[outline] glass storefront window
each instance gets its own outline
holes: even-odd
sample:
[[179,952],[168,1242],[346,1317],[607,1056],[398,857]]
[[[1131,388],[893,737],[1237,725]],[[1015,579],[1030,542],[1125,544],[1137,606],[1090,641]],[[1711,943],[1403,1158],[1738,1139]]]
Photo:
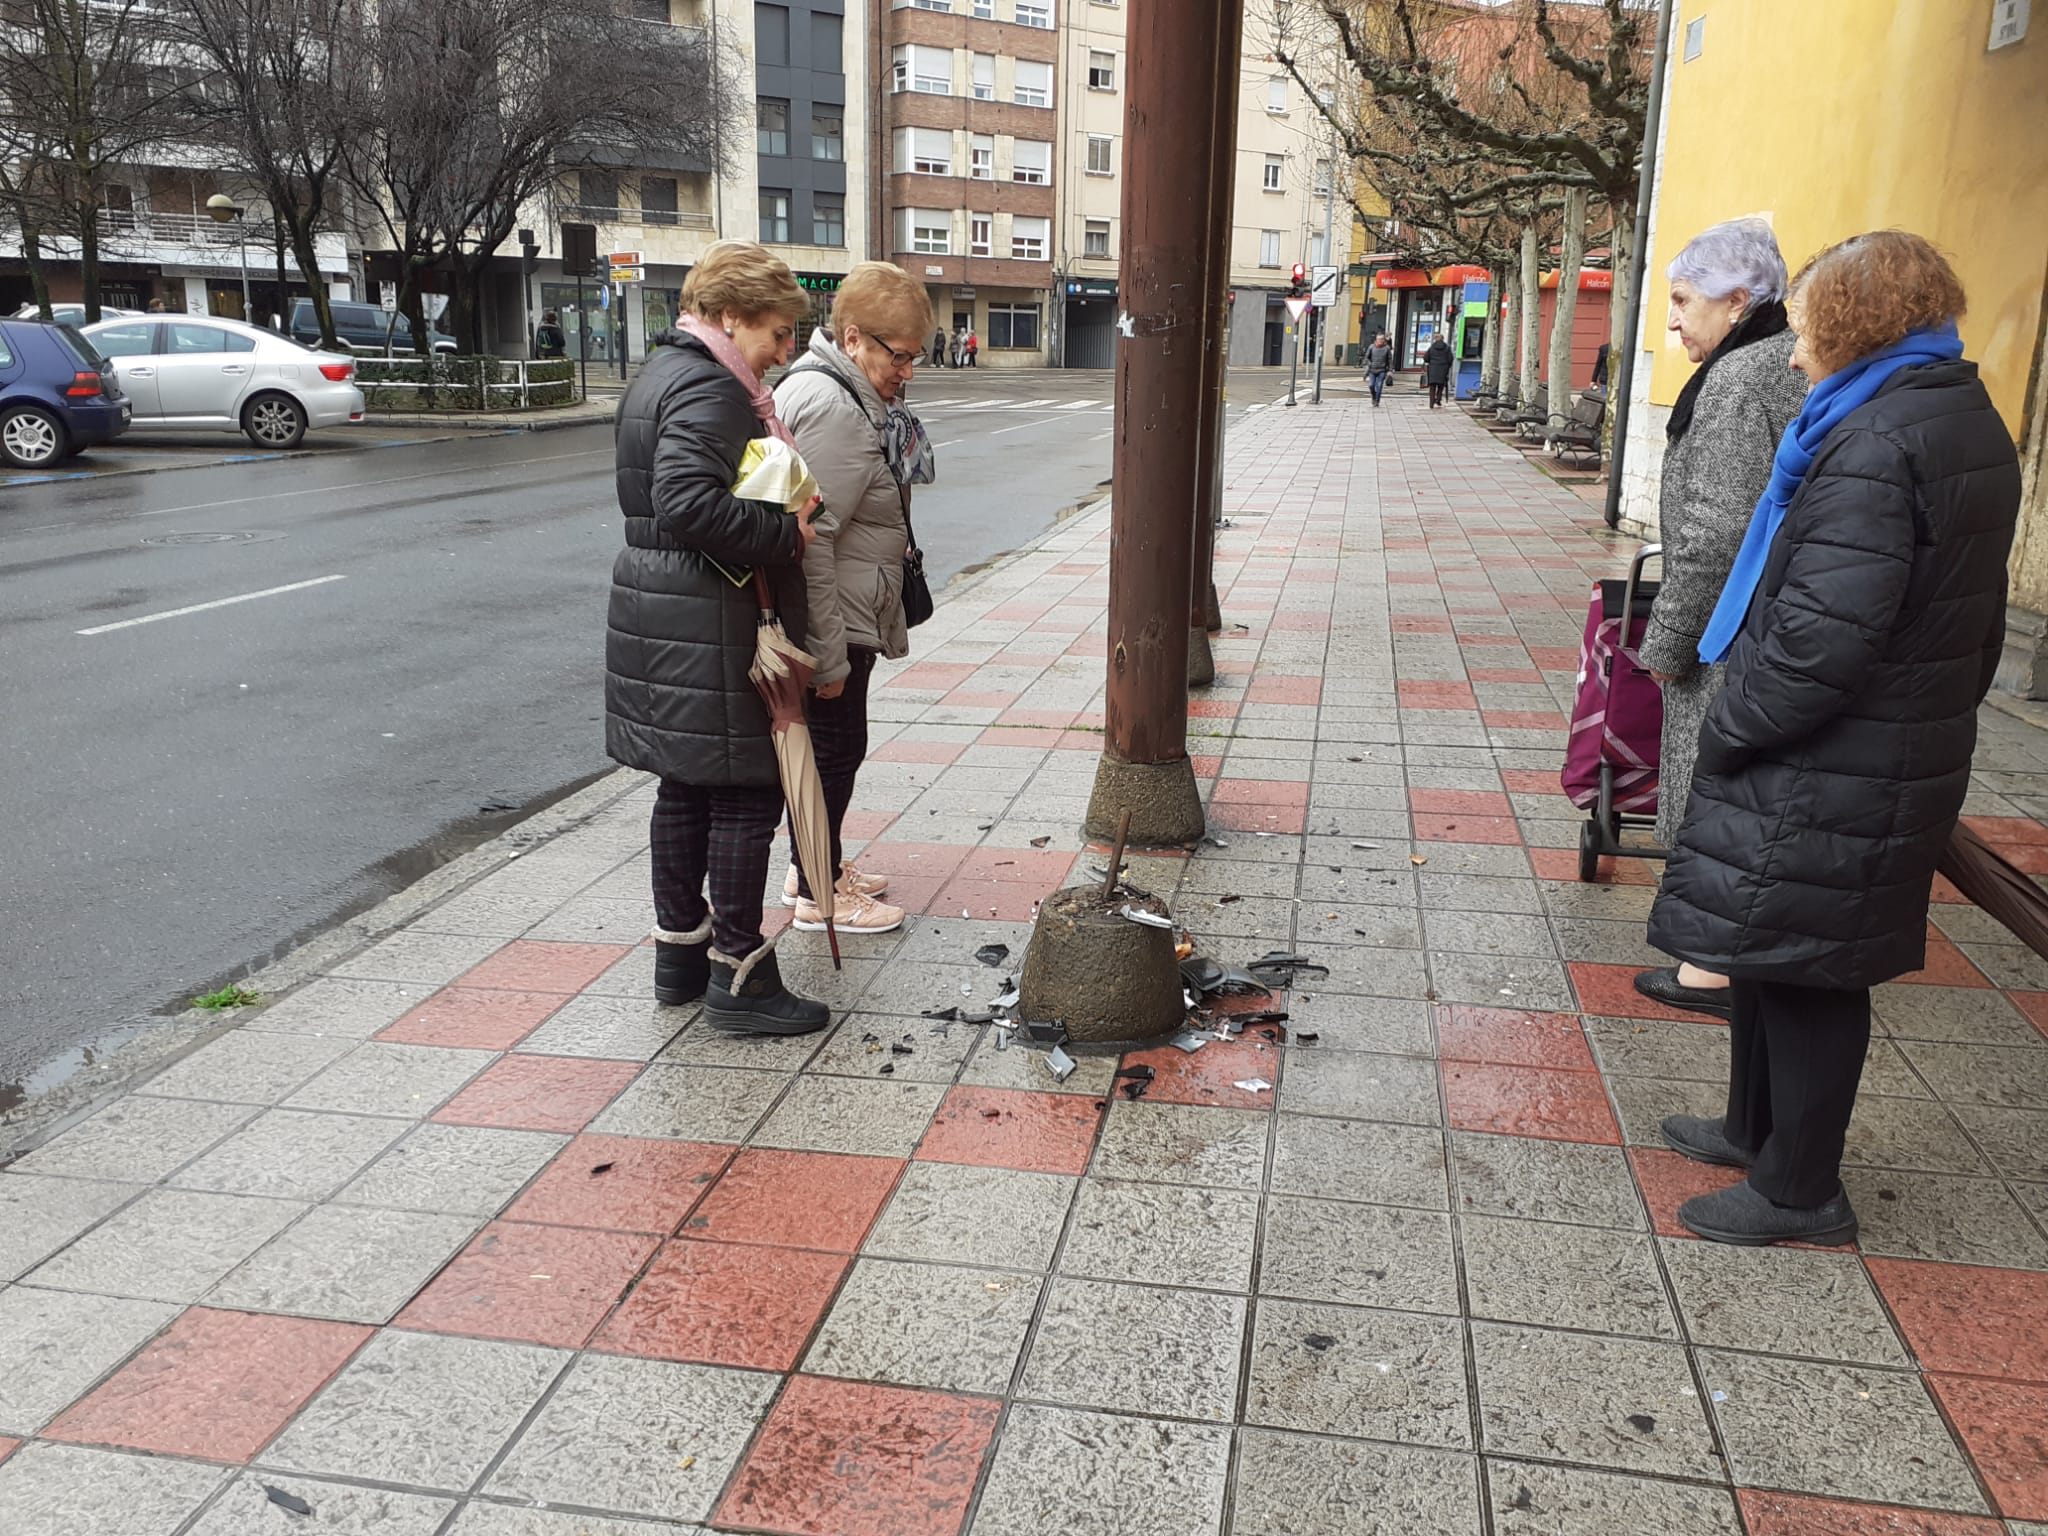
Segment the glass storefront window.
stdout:
[[566,356],[573,359],[583,355],[594,361],[613,357],[614,311],[600,307],[600,285],[587,282],[582,286],[580,307],[578,284],[545,281],[541,286],[541,305],[543,312],[553,310],[558,316],[566,343]]
[[681,288],[668,288],[646,285],[641,288],[642,320],[646,348],[650,350],[656,338],[664,331],[673,327],[680,310]]

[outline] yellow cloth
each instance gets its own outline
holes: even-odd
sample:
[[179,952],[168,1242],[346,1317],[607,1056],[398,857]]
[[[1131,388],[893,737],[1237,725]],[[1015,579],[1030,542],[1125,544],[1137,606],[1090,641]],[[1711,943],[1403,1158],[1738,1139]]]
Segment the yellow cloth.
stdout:
[[732,488],[733,494],[742,499],[781,505],[791,513],[800,513],[819,492],[817,483],[801,457],[791,445],[776,437],[751,439],[743,455],[738,478]]

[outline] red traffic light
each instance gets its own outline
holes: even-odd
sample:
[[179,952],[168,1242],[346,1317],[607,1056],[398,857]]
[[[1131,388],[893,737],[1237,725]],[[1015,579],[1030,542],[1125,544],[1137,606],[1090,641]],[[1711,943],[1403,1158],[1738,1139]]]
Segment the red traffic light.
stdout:
[[1305,284],[1308,275],[1305,265],[1298,263],[1292,267],[1292,280],[1294,284],[1299,285]]

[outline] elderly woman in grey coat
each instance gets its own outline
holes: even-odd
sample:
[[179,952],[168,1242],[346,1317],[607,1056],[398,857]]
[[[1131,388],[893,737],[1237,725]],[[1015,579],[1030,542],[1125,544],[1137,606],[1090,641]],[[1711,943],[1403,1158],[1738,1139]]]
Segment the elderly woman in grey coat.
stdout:
[[[1664,574],[1638,654],[1663,687],[1665,709],[1660,758],[1658,841],[1672,848],[1687,807],[1702,722],[1724,679],[1725,665],[1700,663],[1697,648],[1770,474],[1778,441],[1804,401],[1807,383],[1790,365],[1795,342],[1784,307],[1787,269],[1773,233],[1762,219],[1744,218],[1712,226],[1691,240],[1671,262],[1668,322],[1696,367],[1668,418],[1659,509]],[[1730,1014],[1726,978],[1686,964],[1643,971],[1634,982],[1640,993],[1662,1004],[1726,1019]]]

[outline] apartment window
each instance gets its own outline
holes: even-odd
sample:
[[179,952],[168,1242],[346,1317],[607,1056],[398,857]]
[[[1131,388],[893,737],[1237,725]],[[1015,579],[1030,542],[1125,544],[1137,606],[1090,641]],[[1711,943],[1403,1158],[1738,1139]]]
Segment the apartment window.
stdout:
[[1287,80],[1285,76],[1274,76],[1269,79],[1267,87],[1267,112],[1284,115],[1288,110],[1287,91]]
[[1013,182],[1035,185],[1046,185],[1050,183],[1052,145],[1048,142],[1018,139],[1013,142]]
[[1314,197],[1321,199],[1329,198],[1331,191],[1331,162],[1326,158],[1319,158],[1315,163],[1312,187]]
[[837,14],[814,10],[812,14],[812,70],[833,73],[843,73],[843,32],[844,18]]
[[1040,310],[1038,305],[1011,305],[991,303],[988,308],[988,343],[992,350],[1035,350],[1039,348]]
[[1112,53],[1091,50],[1089,56],[1088,85],[1091,90],[1113,91],[1115,87],[1115,59]]
[[993,0],[972,0],[972,15],[977,19],[994,20],[994,7]]
[[970,254],[984,257],[992,255],[992,232],[993,216],[988,214],[970,214]]
[[1279,192],[1283,190],[1284,156],[1268,154],[1264,158],[1261,187],[1264,192]]
[[971,67],[972,96],[974,100],[991,101],[996,100],[995,75],[995,61],[992,55],[976,53],[972,56]]
[[1281,250],[1282,232],[1278,230],[1262,230],[1260,234],[1259,265],[1263,268],[1278,268],[1281,264]]
[[757,98],[757,152],[763,156],[786,157],[789,152],[789,126],[790,104],[786,99]]
[[952,82],[952,56],[949,50],[917,45],[900,45],[894,51],[894,89],[899,92],[912,91],[929,94],[950,95]]
[[762,189],[758,195],[759,223],[758,238],[763,243],[788,243],[790,238],[790,209],[791,193],[784,189]]
[[993,180],[994,138],[987,135],[973,135],[970,147],[970,174],[972,179]]
[[1015,65],[1013,100],[1018,105],[1044,107],[1049,105],[1052,83],[1052,64],[1045,62],[1018,60]]
[[586,169],[578,173],[579,203],[588,210],[616,211],[619,206],[619,183],[616,172]]
[[942,210],[898,209],[896,230],[898,250],[907,250],[926,255],[951,255],[952,214]]
[[670,177],[642,177],[640,184],[640,197],[644,223],[652,225],[674,225],[677,221],[678,205],[678,181]]
[[1085,257],[1106,259],[1109,255],[1110,227],[1109,220],[1085,220],[1084,227],[1083,252]]
[[756,58],[758,64],[785,67],[790,63],[790,15],[788,6],[758,3],[754,7]]
[[1011,254],[1014,259],[1040,261],[1048,259],[1050,222],[1048,218],[1015,216],[1012,220],[1012,247]]
[[911,0],[911,4],[915,8],[948,14],[952,12],[951,0]]
[[1087,137],[1085,168],[1087,175],[1107,176],[1113,174],[1113,140],[1110,136],[1091,135]]
[[843,194],[814,193],[813,198],[813,224],[812,243],[821,246],[841,247],[845,245],[845,200]]
[[923,128],[902,128],[894,131],[895,172],[939,176],[953,175],[952,159],[953,142],[950,130]]
[[[1322,108],[1329,109],[1335,104],[1335,90],[1330,84],[1321,84],[1316,87],[1315,93],[1319,104]],[[1456,94],[1455,86],[1456,78],[1454,70],[1450,76],[1451,94],[1454,98]]]
[[1051,29],[1053,25],[1051,4],[1031,0],[1016,0],[1015,11],[1016,25],[1039,29]]
[[811,132],[811,152],[813,160],[838,162],[844,159],[844,135],[843,116],[838,113],[813,112]]

